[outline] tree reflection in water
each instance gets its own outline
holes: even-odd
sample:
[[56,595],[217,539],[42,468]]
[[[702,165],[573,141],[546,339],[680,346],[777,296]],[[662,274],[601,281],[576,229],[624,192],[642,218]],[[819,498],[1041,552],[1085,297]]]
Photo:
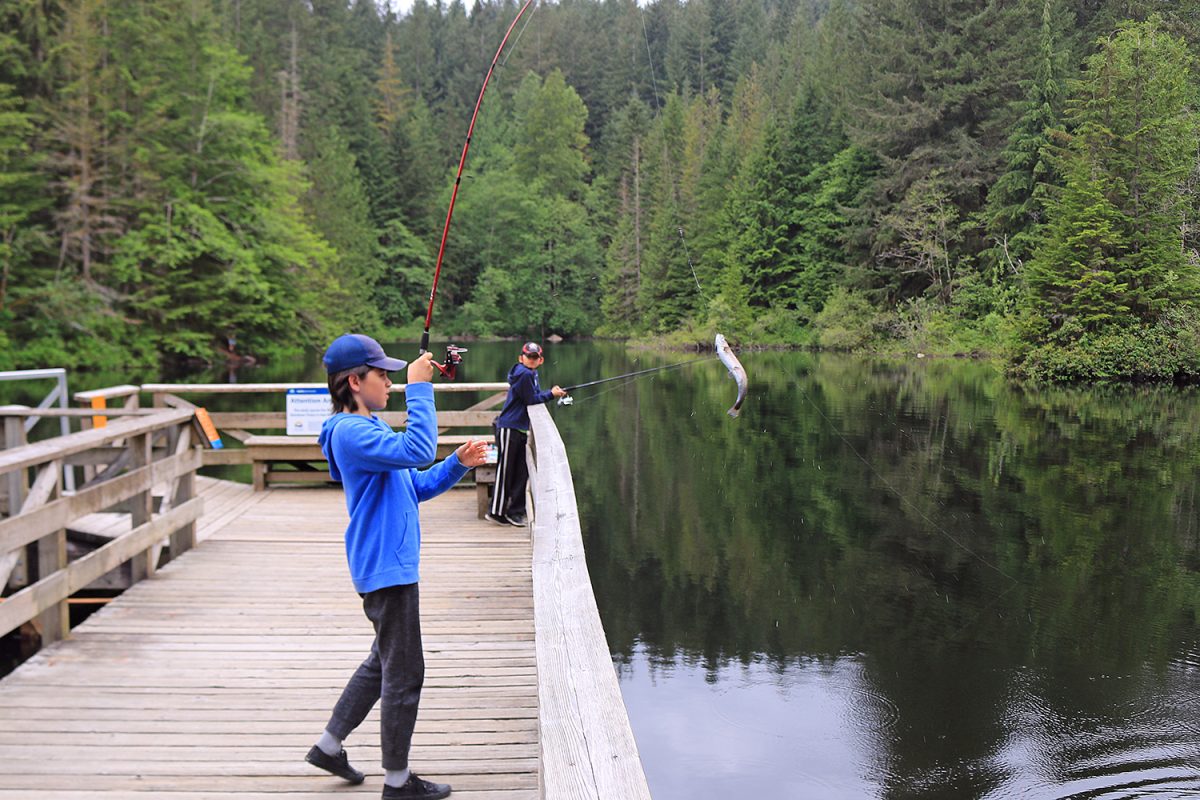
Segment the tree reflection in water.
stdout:
[[[593,584],[655,798],[726,796],[736,790],[768,797],[1103,797],[1150,791],[1179,796],[1200,790],[1198,631],[1200,528],[1196,504],[1200,442],[1200,394],[1186,387],[1050,388],[1012,384],[988,365],[972,361],[888,362],[837,356],[771,352],[743,354],[752,389],[740,421],[723,417],[732,387],[720,363],[700,364],[661,380],[643,380],[554,414],[571,454]],[[610,344],[558,346],[553,380],[571,381],[666,363],[679,354],[633,354]]]

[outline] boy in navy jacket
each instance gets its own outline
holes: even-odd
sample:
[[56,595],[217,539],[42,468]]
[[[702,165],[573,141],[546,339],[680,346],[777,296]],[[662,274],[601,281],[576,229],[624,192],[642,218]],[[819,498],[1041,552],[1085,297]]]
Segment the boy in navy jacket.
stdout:
[[486,441],[468,442],[440,463],[423,469],[435,460],[437,436],[430,354],[424,354],[407,366],[406,396],[408,419],[405,433],[397,433],[372,413],[385,408],[392,383],[387,372],[404,369],[406,362],[388,357],[373,338],[350,333],[335,340],[324,355],[334,415],[325,422],[318,440],[329,463],[331,477],[343,483],[350,520],[344,537],[350,573],[376,634],[369,656],[358,668],[343,691],[323,734],[305,760],[353,783],[361,783],[365,776],[350,765],[342,742],[363,720],[377,701],[381,703],[382,765],[385,771],[384,800],[447,798],[451,786],[422,780],[409,770],[408,758],[424,677],[418,594],[420,534],[418,504],[452,487],[469,469],[485,461]]
[[527,410],[528,405],[545,403],[553,397],[563,397],[568,393],[556,385],[549,390],[540,390],[537,369],[545,360],[541,346],[534,342],[527,342],[523,347],[518,361],[509,371],[507,379],[510,386],[506,401],[496,422],[496,443],[498,451],[497,472],[491,506],[485,517],[493,522],[521,527],[527,525],[526,504],[526,488],[528,480],[528,470],[525,454],[530,422]]

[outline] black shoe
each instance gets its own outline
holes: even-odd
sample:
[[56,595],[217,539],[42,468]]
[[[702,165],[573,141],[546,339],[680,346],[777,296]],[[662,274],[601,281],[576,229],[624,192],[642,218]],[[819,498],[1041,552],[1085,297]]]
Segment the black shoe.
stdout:
[[404,800],[420,798],[422,800],[437,800],[448,797],[451,793],[451,786],[447,784],[440,784],[422,780],[415,773],[411,773],[405,784],[399,787],[384,786],[382,796],[383,800]]
[[515,514],[508,517],[507,520],[508,524],[518,527],[526,527],[528,524],[528,518],[522,514]]
[[305,758],[307,762],[336,776],[340,777],[352,784],[361,784],[365,778],[365,774],[355,769],[349,764],[348,757],[344,748],[335,756],[328,755],[314,744]]
[[512,524],[508,518],[502,515],[494,515],[490,512],[485,512],[484,517],[487,520],[498,525],[508,525]]

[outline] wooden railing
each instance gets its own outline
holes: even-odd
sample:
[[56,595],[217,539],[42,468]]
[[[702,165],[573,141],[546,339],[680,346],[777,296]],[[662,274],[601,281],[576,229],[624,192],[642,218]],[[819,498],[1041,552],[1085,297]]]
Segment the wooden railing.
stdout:
[[[324,383],[257,383],[253,384],[145,384],[139,388],[142,393],[150,394],[154,407],[193,408],[193,404],[186,395],[284,395],[289,389],[306,388],[324,388]],[[490,425],[506,395],[508,383],[434,383],[434,391],[438,393],[482,393],[488,396],[464,410],[439,410],[437,416],[440,431],[452,428],[484,430],[490,435]],[[243,442],[259,431],[284,431],[286,427],[286,414],[284,410],[266,411],[214,411],[209,408],[209,416],[221,434]],[[204,464],[250,464],[249,453],[240,449],[206,450],[203,455]],[[406,424],[407,416],[405,411],[386,411],[377,415],[394,428]],[[404,384],[395,384],[392,393],[402,395]]]
[[[28,415],[78,417],[93,412],[80,410],[31,409],[11,406],[0,409],[6,433],[6,449],[0,452],[0,481],[5,489],[7,516],[0,520],[0,587],[10,584],[22,588],[0,602],[0,636],[32,620],[40,629],[43,644],[63,637],[69,628],[67,598],[125,562],[131,562],[132,581],[152,575],[160,560],[164,541],[169,541],[168,559],[195,545],[195,522],[202,514],[202,501],[195,496],[194,475],[201,462],[200,450],[192,446],[192,411],[170,409],[113,411],[114,419],[105,426],[33,443],[25,443],[23,421]],[[128,513],[130,529],[84,557],[68,563],[66,551],[66,527],[92,513],[118,510]],[[72,493],[61,491],[63,468],[87,468],[91,475]]]
[[650,794],[621,694],[589,579],[570,467],[563,442],[544,404],[529,407],[532,428],[530,468],[535,515],[532,528],[535,637],[538,669],[541,758],[541,797],[557,800],[596,799],[649,800]]

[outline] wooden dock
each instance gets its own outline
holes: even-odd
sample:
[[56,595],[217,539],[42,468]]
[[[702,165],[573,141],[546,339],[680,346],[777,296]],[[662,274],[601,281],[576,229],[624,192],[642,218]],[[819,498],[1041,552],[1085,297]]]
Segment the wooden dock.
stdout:
[[[341,537],[347,518],[341,491],[325,489],[280,489],[254,493],[246,486],[201,478],[201,492],[209,507],[197,533],[202,543],[129,590],[73,631],[69,640],[43,650],[0,683],[0,798],[172,798],[320,798],[337,795],[378,797],[382,786],[378,741],[378,708],[346,743],[354,763],[369,775],[363,786],[351,786],[304,763],[304,754],[319,735],[346,679],[368,652],[373,634],[348,577]],[[414,770],[453,785],[456,798],[511,800],[538,797],[537,681],[532,607],[531,546],[528,531],[477,521],[472,491],[454,490],[423,505],[422,615],[428,674],[412,754]]]
[[[9,407],[4,422],[9,447],[0,452],[0,485],[7,488],[0,525],[0,566],[7,574],[22,553],[23,587],[0,600],[0,633],[35,624],[51,644],[0,681],[0,799],[114,800],[380,796],[378,709],[346,743],[352,762],[369,776],[362,786],[352,787],[303,762],[346,681],[369,650],[373,635],[348,576],[342,540],[347,519],[342,491],[336,487],[266,489],[198,476],[202,452],[190,443],[190,410],[125,408],[117,422],[27,445],[18,423],[38,410]],[[534,519],[529,529],[497,526],[479,519],[470,483],[422,505],[421,593],[426,679],[411,761],[419,775],[454,785],[454,796],[470,799],[646,800],[650,797],[590,587],[566,450],[544,406],[535,406],[529,457]],[[124,564],[134,585],[79,626],[70,629],[66,611],[78,590]],[[84,523],[109,528],[110,542],[75,560],[66,559],[65,528]],[[91,477],[74,492],[59,488],[70,469]]]

